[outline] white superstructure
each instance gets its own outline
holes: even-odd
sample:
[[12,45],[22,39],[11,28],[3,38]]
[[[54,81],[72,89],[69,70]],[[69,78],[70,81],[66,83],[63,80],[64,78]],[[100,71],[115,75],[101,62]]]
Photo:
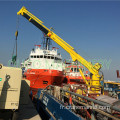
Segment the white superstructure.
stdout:
[[22,68],[25,68],[25,70],[30,69],[52,69],[62,71],[63,69],[63,65],[62,58],[60,53],[57,53],[57,48],[53,47],[52,50],[41,49],[40,46],[41,45],[36,45],[35,49],[34,49],[31,51],[28,59],[21,63]]

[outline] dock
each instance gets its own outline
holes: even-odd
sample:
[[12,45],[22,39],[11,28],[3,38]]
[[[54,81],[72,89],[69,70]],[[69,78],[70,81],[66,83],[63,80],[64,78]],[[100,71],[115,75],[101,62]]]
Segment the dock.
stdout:
[[[19,120],[42,120],[39,114],[33,104],[30,98],[29,97],[28,104],[20,104],[18,112],[14,115],[14,119]],[[0,120],[9,120],[11,118],[12,112],[9,111],[7,112],[0,113]]]
[[18,120],[42,120],[37,111],[32,102],[30,98],[29,97],[28,104],[23,105],[25,104],[20,105],[19,110]]

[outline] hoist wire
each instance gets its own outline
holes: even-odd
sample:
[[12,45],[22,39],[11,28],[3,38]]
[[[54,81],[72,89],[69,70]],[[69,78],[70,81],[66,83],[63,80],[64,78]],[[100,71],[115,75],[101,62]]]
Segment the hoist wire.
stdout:
[[14,53],[15,47],[16,46],[16,42],[15,40],[14,45],[12,55],[13,57]]
[[17,17],[16,26],[16,30],[20,29],[19,28],[19,14]]
[[[17,56],[17,39],[18,35],[19,23],[19,16],[17,16],[16,26],[15,39],[14,47],[13,48],[12,59],[13,65],[14,63],[15,62],[16,62]],[[16,49],[16,55],[14,55],[15,53],[15,47]],[[14,60],[13,62],[13,57],[15,57],[15,61]]]

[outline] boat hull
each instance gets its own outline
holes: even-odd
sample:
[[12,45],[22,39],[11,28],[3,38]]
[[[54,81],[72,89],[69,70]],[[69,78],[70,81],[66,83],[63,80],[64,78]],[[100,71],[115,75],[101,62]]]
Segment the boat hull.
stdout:
[[28,71],[23,74],[25,75],[26,79],[30,80],[30,89],[34,89],[32,90],[37,91],[39,89],[43,89],[47,87],[49,85],[55,85],[60,86],[62,83],[64,79],[64,76],[63,71],[56,70],[44,69],[28,69],[30,70],[26,70]]
[[[85,82],[82,77],[83,76],[66,76],[67,85],[68,84],[85,84]],[[86,77],[86,80],[89,80],[90,78],[91,77]]]

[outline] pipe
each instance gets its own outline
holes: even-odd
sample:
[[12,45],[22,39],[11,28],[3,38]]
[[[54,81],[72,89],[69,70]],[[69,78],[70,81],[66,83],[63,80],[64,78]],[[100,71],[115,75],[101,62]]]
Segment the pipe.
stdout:
[[[116,110],[116,111],[120,112],[120,108],[119,108],[108,103],[103,102],[98,100],[93,99],[86,96],[80,95],[76,93],[69,91],[63,89],[63,88],[59,89],[63,91],[71,94],[79,97],[87,100],[95,103],[103,106],[109,106],[112,110]],[[55,87],[52,85],[50,85],[50,87]],[[47,89],[49,86],[46,87],[46,88]]]

